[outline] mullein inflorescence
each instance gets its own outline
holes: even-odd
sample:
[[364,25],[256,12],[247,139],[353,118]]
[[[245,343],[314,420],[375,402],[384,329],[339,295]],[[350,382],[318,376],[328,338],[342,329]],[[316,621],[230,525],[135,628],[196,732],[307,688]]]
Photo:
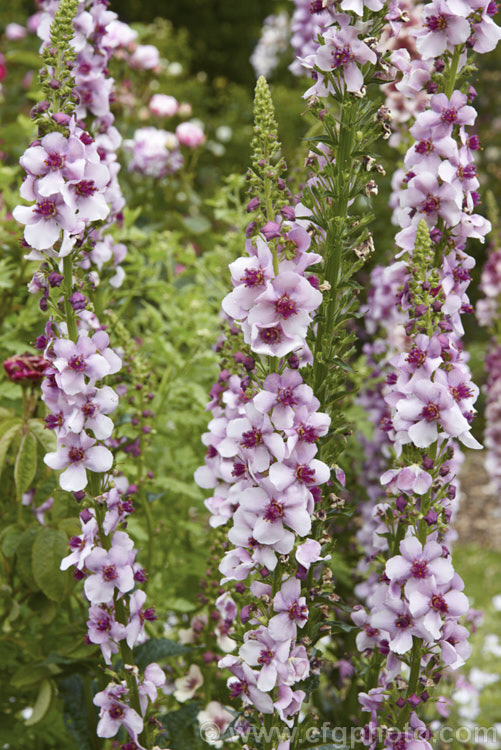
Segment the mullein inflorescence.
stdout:
[[444,667],[458,668],[469,655],[466,630],[458,621],[469,609],[462,582],[452,566],[450,521],[457,501],[457,475],[461,457],[455,440],[471,448],[481,447],[470,433],[478,389],[472,382],[461,340],[463,329],[461,315],[473,312],[466,293],[474,260],[464,251],[468,237],[484,240],[490,224],[474,210],[479,201],[474,153],[479,147],[478,138],[469,130],[475,121],[474,94],[466,82],[458,89],[456,81],[469,71],[469,53],[492,50],[501,34],[490,17],[491,10],[475,2],[449,3],[439,0],[423,7],[423,27],[416,30],[416,45],[421,58],[409,62],[402,78],[409,79],[427,68],[430,76],[423,76],[428,107],[417,114],[410,132],[414,139],[404,158],[405,170],[394,215],[401,228],[395,239],[407,266],[398,296],[406,337],[401,343],[402,351],[389,358],[384,399],[391,412],[381,420],[394,449],[394,460],[380,478],[386,493],[372,511],[372,534],[367,534],[367,556],[374,561],[374,569],[362,590],[367,598],[367,608],[357,608],[352,618],[360,628],[356,643],[367,662],[367,681],[359,699],[362,710],[371,716],[366,726],[369,743],[379,725],[398,727],[386,741],[399,748],[414,740],[429,748],[430,732],[417,714],[430,697],[429,688],[439,681]]
[[[247,210],[254,215],[246,230],[248,254],[230,265],[234,289],[222,302],[232,331],[238,321],[246,349],[235,353],[235,361],[248,370],[243,376],[222,371],[209,407],[214,417],[203,440],[207,447],[206,464],[195,475],[200,485],[215,491],[206,502],[214,526],[229,524],[228,538],[232,545],[220,564],[224,584],[236,580],[235,590],[243,603],[239,617],[235,606],[229,619],[231,636],[239,647],[238,655],[228,655],[219,662],[234,674],[228,683],[232,694],[264,714],[265,727],[292,726],[306,697],[304,678],[319,671],[314,644],[331,630],[328,620],[336,596],[330,571],[325,564],[330,540],[325,523],[335,512],[332,493],[324,499],[323,488],[342,490],[344,474],[335,463],[350,431],[340,406],[346,395],[346,373],[355,338],[345,329],[357,306],[353,276],[370,254],[373,242],[367,228],[370,218],[348,210],[358,196],[366,199],[378,189],[370,171],[383,171],[371,153],[372,142],[388,132],[386,111],[363,99],[368,83],[387,68],[374,50],[386,16],[381,2],[362,28],[357,6],[353,15],[329,11],[329,28],[304,65],[316,81],[304,96],[322,131],[306,160],[311,174],[300,201],[291,197],[284,180],[285,172],[266,83],[260,78],[256,90],[256,118],[253,165],[248,177],[252,196]],[[313,274],[307,269],[322,262],[325,268]],[[331,96],[339,108],[329,112]],[[335,57],[338,49],[345,49],[345,57]],[[364,30],[368,44],[357,37]]]
[[[138,586],[146,580],[146,572],[136,560],[137,551],[123,523],[134,508],[127,493],[129,484],[123,476],[113,477],[112,422],[109,416],[118,406],[118,394],[102,380],[120,371],[123,359],[109,345],[109,337],[90,306],[88,298],[99,281],[96,270],[87,275],[95,248],[106,240],[104,221],[116,220],[124,203],[116,179],[118,168],[109,137],[113,119],[108,106],[110,83],[101,84],[104,52],[91,46],[106,35],[106,26],[117,17],[100,2],[84,3],[70,0],[50,5],[53,17],[41,52],[44,65],[40,79],[46,99],[33,110],[40,135],[20,159],[27,173],[20,195],[31,204],[15,208],[14,215],[25,226],[23,243],[30,249],[29,258],[43,261],[30,284],[30,291],[42,291],[40,307],[51,314],[44,333],[35,342],[47,362],[41,395],[50,412],[44,422],[57,436],[57,450],[44,456],[46,465],[60,471],[59,484],[85,506],[80,514],[82,533],[69,539],[70,553],[61,563],[62,570],[73,566],[77,580],[84,579],[84,591],[89,604],[87,642],[99,645],[106,663],[111,666],[111,655],[120,652],[124,671],[93,699],[101,711],[97,731],[100,737],[113,737],[123,725],[131,740],[124,747],[149,747],[151,738],[144,725],[144,715],[166,678],[158,665],[150,664],[141,675],[134,665],[132,647],[144,637],[145,622],[155,618],[154,610],[145,607],[146,593]],[[89,92],[89,85],[73,75],[82,67],[84,57],[91,59],[98,73],[90,89],[98,96],[106,92],[106,104],[98,107]],[[94,113],[95,138],[80,118]]]
[[319,411],[319,403],[299,372],[299,366],[312,358],[306,338],[312,319],[322,300],[316,275],[307,275],[309,267],[320,260],[319,255],[310,251],[309,220],[296,218],[296,214],[308,214],[304,206],[290,204],[283,178],[284,170],[269,91],[262,77],[256,86],[253,170],[248,174],[254,195],[247,208],[256,215],[247,230],[246,255],[229,265],[235,289],[223,299],[223,310],[232,322],[239,320],[246,352],[235,352],[234,360],[248,369],[248,376],[222,372],[209,407],[214,415],[203,441],[208,447],[205,466],[197,471],[196,479],[203,487],[214,488],[214,495],[205,502],[212,514],[211,525],[232,524],[227,536],[233,545],[220,564],[224,582],[237,581],[238,592],[251,593],[254,601],[243,605],[237,626],[237,609],[232,599],[224,595],[216,602],[233,637],[240,638],[238,656],[228,655],[219,663],[234,673],[229,682],[232,697],[241,696],[244,702],[267,715],[275,713],[288,725],[299,710],[306,693],[293,687],[309,674],[310,664],[300,635],[309,615],[296,573],[299,566],[305,571],[321,557],[319,542],[309,538],[312,514],[322,485],[329,477],[329,468],[315,457],[319,438],[326,434],[331,419]]
[[488,256],[482,270],[480,287],[484,297],[477,302],[476,315],[480,324],[486,328],[490,336],[490,340],[486,355],[485,368],[487,374],[484,441],[486,450],[486,467],[495,490],[501,490],[501,437],[500,433],[501,417],[501,227],[493,193],[488,193],[489,214],[493,225],[493,231]]

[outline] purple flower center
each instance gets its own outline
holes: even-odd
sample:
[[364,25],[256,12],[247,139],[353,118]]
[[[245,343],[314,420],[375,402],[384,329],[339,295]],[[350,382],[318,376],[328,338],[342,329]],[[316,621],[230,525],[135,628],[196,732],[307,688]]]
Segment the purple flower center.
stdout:
[[449,124],[455,124],[458,120],[458,115],[457,110],[453,107],[449,107],[442,110],[441,119],[445,122]]
[[111,718],[116,719],[121,719],[124,715],[124,711],[123,707],[119,704],[115,703],[110,707],[108,711]]
[[102,571],[102,575],[104,580],[108,582],[117,579],[118,575],[115,564],[111,564],[109,565],[103,566]]
[[324,9],[322,0],[313,0],[310,3],[309,9],[311,14],[321,13]]
[[300,440],[310,443],[314,443],[318,438],[317,432],[313,426],[302,424],[296,428],[296,432]]
[[97,408],[95,404],[94,405],[91,401],[87,401],[82,407],[82,411],[85,416],[88,417],[93,417],[96,412]]
[[232,475],[232,476],[239,477],[244,476],[246,472],[246,468],[245,464],[238,462],[234,462],[233,466]]
[[400,629],[406,629],[412,625],[412,621],[409,615],[405,614],[398,616],[395,622],[395,626]]
[[56,202],[48,199],[43,199],[36,203],[35,212],[45,218],[49,218],[57,215]]
[[65,157],[56,152],[48,153],[45,162],[46,166],[53,170],[61,169],[65,163]]
[[73,355],[68,362],[68,367],[73,370],[79,372],[83,372],[85,368],[85,359],[80,355]]
[[254,428],[242,434],[242,446],[248,448],[252,448],[262,444],[263,440],[261,431],[256,428]]
[[433,609],[444,614],[448,612],[448,606],[444,599],[442,595],[438,594],[434,594],[431,598],[430,602]]
[[105,632],[111,630],[111,622],[109,616],[104,612],[96,622],[96,628],[101,632]]
[[469,271],[465,268],[461,266],[457,266],[453,272],[453,276],[455,281],[469,281],[471,278]]
[[464,166],[459,166],[457,172],[459,179],[472,179],[476,177],[477,173],[477,169],[475,164],[471,163]]
[[274,656],[274,652],[269,649],[263,649],[260,654],[258,658],[258,663],[262,665],[265,665],[270,664]]
[[425,21],[426,27],[432,32],[439,31],[443,31],[447,28],[448,22],[446,17],[441,14],[436,15],[438,16],[428,16]]
[[94,194],[97,190],[93,180],[82,180],[76,184],[75,189],[77,194],[81,196],[87,197]]
[[426,352],[421,350],[416,346],[411,348],[406,359],[409,363],[414,365],[418,367],[422,366],[426,360],[427,354]]
[[298,465],[296,469],[295,475],[298,481],[309,484],[314,482],[315,474],[315,470],[307,465]]
[[415,149],[417,153],[422,154],[429,154],[433,152],[434,148],[433,142],[430,138],[426,140],[422,140],[416,145]]
[[289,606],[288,611],[288,615],[290,620],[307,620],[307,609],[306,605],[301,605],[297,600]]
[[272,499],[266,509],[264,515],[264,519],[269,522],[273,522],[280,518],[284,517],[284,508],[283,503],[279,503],[274,499]]
[[83,460],[85,456],[84,451],[80,448],[75,447],[71,447],[68,453],[69,461],[72,463],[77,463]]
[[352,58],[352,53],[351,49],[347,44],[342,48],[337,49],[331,53],[332,57],[332,62],[331,64],[333,69],[338,68],[350,62]]
[[282,331],[279,325],[275,327],[264,328],[259,331],[259,336],[262,341],[268,343],[272,344],[279,343],[282,337]]
[[390,417],[383,417],[380,421],[379,425],[381,430],[387,432],[391,431],[393,429],[393,425],[392,421]]
[[420,205],[420,211],[428,215],[432,214],[438,211],[440,204],[440,199],[437,197],[429,193]]
[[88,74],[91,70],[92,68],[89,62],[82,62],[78,67],[79,72],[84,75]]
[[265,282],[264,271],[263,273],[262,267],[258,269],[246,269],[244,275],[242,279],[246,287],[262,286]]
[[218,454],[216,449],[213,445],[209,446],[207,451],[206,453],[206,457],[209,459],[215,458]]
[[83,548],[84,544],[84,540],[82,539],[78,536],[72,536],[69,540],[68,544],[71,549],[79,549]]
[[473,395],[472,391],[465,383],[461,383],[454,387],[450,387],[450,392],[454,399],[459,402],[463,399],[469,398]]
[[375,628],[374,628],[368,624],[367,623],[364,627],[366,633],[368,637],[373,638],[379,635],[379,630]]
[[231,686],[230,699],[238,698],[242,693],[248,695],[248,685],[246,681],[242,680],[232,684]]
[[420,416],[427,421],[430,422],[438,420],[440,416],[440,409],[438,405],[434,403],[430,402],[423,408]]
[[285,387],[287,388],[280,388],[277,393],[277,401],[285,406],[293,406],[298,403],[294,397],[293,392],[291,388]]
[[421,578],[421,579],[426,577],[428,572],[427,567],[426,561],[414,560],[410,570],[412,576],[416,578]]
[[282,317],[286,319],[297,313],[296,304],[293,299],[292,301],[286,293],[280,299],[275,302],[275,308],[278,314]]
[[62,412],[56,415],[50,414],[44,418],[45,425],[47,429],[56,429],[57,427],[61,427],[64,421],[64,416]]

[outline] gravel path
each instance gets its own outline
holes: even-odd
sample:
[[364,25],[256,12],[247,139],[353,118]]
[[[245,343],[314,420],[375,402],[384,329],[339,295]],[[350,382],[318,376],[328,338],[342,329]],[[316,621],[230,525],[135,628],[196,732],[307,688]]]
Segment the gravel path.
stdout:
[[458,543],[475,543],[493,549],[501,550],[501,497],[494,492],[484,466],[484,457],[481,452],[468,451],[461,473],[461,501],[457,517],[454,525],[459,535]]

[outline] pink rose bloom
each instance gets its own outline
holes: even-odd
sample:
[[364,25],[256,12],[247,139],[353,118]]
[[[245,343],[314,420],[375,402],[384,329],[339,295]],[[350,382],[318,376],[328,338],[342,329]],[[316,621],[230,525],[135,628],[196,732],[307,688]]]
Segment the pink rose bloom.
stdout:
[[129,63],[131,67],[136,69],[151,70],[159,66],[160,58],[159,50],[153,45],[138,45],[129,59]]
[[5,29],[5,34],[6,38],[10,41],[17,41],[22,39],[26,37],[27,31],[25,27],[17,23],[12,22],[8,24]]
[[179,104],[175,97],[164,94],[155,94],[151,99],[148,106],[151,112],[158,117],[171,117],[177,114],[179,108]]
[[190,148],[197,148],[205,142],[206,137],[202,129],[194,123],[190,122],[183,122],[176,129],[176,135],[180,144],[181,145]]

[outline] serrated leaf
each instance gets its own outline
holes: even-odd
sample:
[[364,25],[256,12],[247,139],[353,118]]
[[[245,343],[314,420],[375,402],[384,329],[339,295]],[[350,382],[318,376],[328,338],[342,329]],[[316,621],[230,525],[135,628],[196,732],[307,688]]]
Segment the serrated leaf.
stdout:
[[150,662],[156,662],[184,654],[192,650],[190,648],[180,643],[164,638],[158,639],[151,639],[140,645],[134,650],[135,662],[142,671]]
[[53,601],[60,602],[65,598],[67,577],[65,573],[60,570],[61,559],[67,554],[67,538],[63,531],[43,526],[39,531],[34,542],[32,552],[32,563],[34,579],[44,594]]
[[46,429],[42,421],[38,419],[30,419],[28,423],[30,431],[36,438],[46,452],[50,452],[56,450],[57,441],[54,433],[50,430]]
[[46,715],[51,703],[53,692],[52,685],[50,681],[46,679],[41,683],[38,695],[34,705],[32,714],[25,722],[26,726],[31,726],[37,723]]
[[18,499],[28,490],[31,485],[36,474],[37,464],[37,444],[34,436],[29,432],[23,436],[15,462],[14,476]]

